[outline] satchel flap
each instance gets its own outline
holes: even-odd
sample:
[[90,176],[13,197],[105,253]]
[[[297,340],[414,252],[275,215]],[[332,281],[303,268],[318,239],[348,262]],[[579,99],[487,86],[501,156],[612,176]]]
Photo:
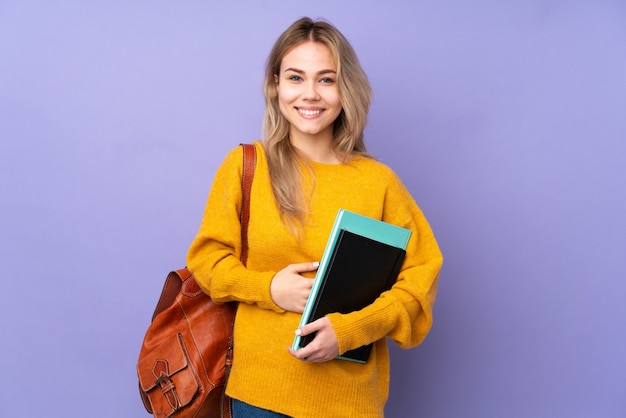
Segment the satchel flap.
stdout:
[[175,334],[165,340],[160,344],[151,352],[145,355],[138,363],[137,367],[140,384],[143,391],[148,392],[158,386],[160,381],[167,377],[171,377],[175,375],[188,367],[188,361],[185,348],[180,334]]

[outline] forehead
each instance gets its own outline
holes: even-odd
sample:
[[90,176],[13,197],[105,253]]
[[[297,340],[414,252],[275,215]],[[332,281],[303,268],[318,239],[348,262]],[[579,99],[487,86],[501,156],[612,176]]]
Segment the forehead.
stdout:
[[281,72],[290,68],[294,68],[305,71],[317,71],[321,69],[328,70],[336,70],[336,64],[331,50],[325,45],[319,42],[307,41],[299,44],[289,50],[282,60],[281,65]]

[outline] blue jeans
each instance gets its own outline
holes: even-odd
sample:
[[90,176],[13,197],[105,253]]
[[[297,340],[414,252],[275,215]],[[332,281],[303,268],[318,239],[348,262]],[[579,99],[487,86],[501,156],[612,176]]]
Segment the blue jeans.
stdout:
[[289,416],[268,410],[253,406],[244,402],[240,401],[236,399],[232,399],[232,412],[233,418],[289,418]]

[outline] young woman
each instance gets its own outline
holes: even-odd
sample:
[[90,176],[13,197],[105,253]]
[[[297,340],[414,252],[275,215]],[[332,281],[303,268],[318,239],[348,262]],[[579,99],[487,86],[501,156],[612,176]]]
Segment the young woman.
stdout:
[[[276,41],[267,63],[264,86],[266,105],[263,141],[254,143],[257,150],[257,163],[251,195],[251,211],[248,234],[249,250],[247,267],[239,261],[241,247],[239,214],[241,194],[242,149],[237,146],[225,159],[216,174],[208,199],[205,216],[188,254],[187,263],[201,286],[217,302],[240,301],[236,317],[234,362],[226,391],[233,399],[234,417],[292,416],[297,417],[382,417],[389,387],[389,362],[386,336],[405,348],[414,347],[422,341],[430,329],[438,275],[443,258],[426,219],[401,181],[390,168],[375,160],[366,152],[363,136],[370,100],[370,86],[353,49],[339,31],[329,23],[302,18],[291,25]],[[337,212],[341,208],[413,230],[403,266],[395,285],[365,309],[347,314],[332,313],[297,330],[316,270]],[[366,365],[334,358],[339,354],[373,342],[374,348]],[[296,351],[290,349],[295,333],[302,335],[317,333],[311,344]]]

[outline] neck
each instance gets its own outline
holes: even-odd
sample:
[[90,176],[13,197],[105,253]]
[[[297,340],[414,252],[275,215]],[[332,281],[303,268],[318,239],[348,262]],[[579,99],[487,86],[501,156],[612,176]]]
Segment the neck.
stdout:
[[300,154],[310,161],[329,164],[336,164],[340,162],[332,147],[333,138],[332,131],[328,133],[313,135],[291,135],[291,143],[297,150]]

